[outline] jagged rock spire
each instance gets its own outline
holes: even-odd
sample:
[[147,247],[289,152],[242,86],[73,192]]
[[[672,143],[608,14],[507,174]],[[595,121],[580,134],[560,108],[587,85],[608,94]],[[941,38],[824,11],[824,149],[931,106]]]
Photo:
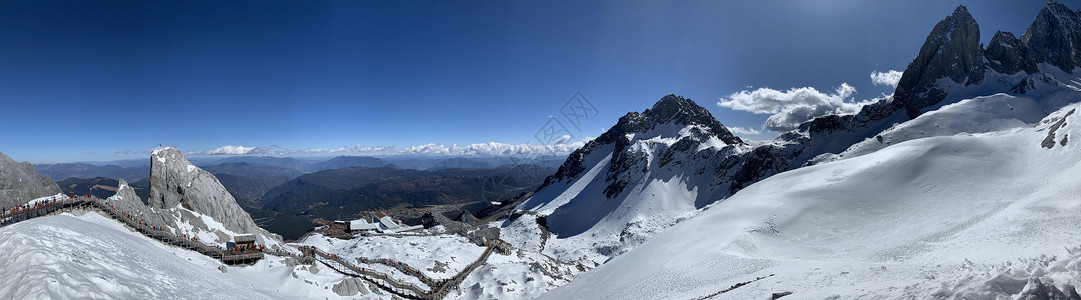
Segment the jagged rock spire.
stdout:
[[997,72],[1003,74],[1014,74],[1018,72],[1033,73],[1038,72],[1035,65],[1031,63],[1026,63],[1024,57],[1027,51],[1021,41],[1010,32],[997,31],[988,44],[985,54],[988,63],[988,67]]
[[1071,74],[1074,68],[1081,67],[1081,55],[1078,51],[1081,47],[1081,12],[1071,10],[1065,5],[1051,0],[1042,8],[1036,18],[1019,40],[1025,45],[1027,51],[1024,55],[1024,63],[1034,67],[1040,63],[1047,63]]
[[935,86],[938,79],[947,78],[964,85],[978,84],[982,82],[985,68],[980,43],[980,33],[978,25],[965,6],[958,6],[954,12],[936,25],[925,41],[918,55],[905,70],[895,92],[895,99],[901,103],[910,117],[918,116],[923,109],[944,99],[946,95],[944,91]]

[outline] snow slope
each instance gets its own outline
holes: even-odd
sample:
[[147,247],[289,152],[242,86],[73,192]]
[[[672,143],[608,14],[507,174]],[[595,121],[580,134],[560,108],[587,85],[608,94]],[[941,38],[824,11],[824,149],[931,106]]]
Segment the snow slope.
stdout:
[[318,299],[389,298],[389,295],[371,295],[344,298],[331,291],[332,286],[343,279],[342,275],[327,271],[313,273],[303,266],[288,266],[282,263],[282,258],[270,256],[254,265],[242,267],[228,267],[225,273],[219,270],[220,262],[197,253],[165,245],[134,232],[113,220],[92,211],[79,216],[65,214],[32,219],[0,229],[0,275],[0,294],[3,298],[24,299]]
[[840,159],[856,157],[880,150],[890,145],[910,140],[935,136],[947,136],[959,134],[971,134],[991,132],[1034,125],[1049,113],[1057,110],[1067,104],[1081,102],[1081,93],[1071,89],[1061,88],[1057,89],[1043,89],[1039,92],[1048,94],[1038,96],[997,94],[966,99],[924,114],[912,120],[894,126],[878,134],[852,146],[840,154],[827,153],[812,159],[811,164],[817,164]]
[[[546,299],[665,299],[702,297],[716,294],[714,299],[761,299],[777,292],[793,292],[792,299],[836,298],[930,298],[934,297],[991,298],[1033,291],[1041,282],[1066,289],[1065,284],[1081,285],[1081,273],[1070,259],[1039,259],[1043,256],[1074,255],[1065,251],[1081,244],[1081,166],[1081,151],[1067,137],[1081,135],[1081,116],[1071,113],[1081,106],[1073,103],[1047,117],[1035,127],[1024,127],[986,133],[931,137],[901,142],[861,156],[782,173],[755,184],[704,211],[701,215],[671,227],[634,249],[542,296]],[[754,281],[725,293],[715,294],[734,285]],[[1045,139],[1054,143],[1049,150]]]

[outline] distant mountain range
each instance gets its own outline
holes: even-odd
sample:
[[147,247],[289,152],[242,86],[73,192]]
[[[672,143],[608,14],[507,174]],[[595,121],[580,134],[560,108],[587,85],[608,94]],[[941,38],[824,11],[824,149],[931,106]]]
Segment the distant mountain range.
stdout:
[[[282,176],[293,178],[305,174],[326,170],[356,167],[366,167],[370,168],[387,167],[402,169],[425,170],[454,168],[471,169],[492,169],[504,166],[528,163],[545,168],[555,168],[564,161],[565,156],[546,155],[528,161],[507,157],[447,157],[425,156],[396,156],[379,158],[363,156],[339,156],[328,159],[257,156],[241,156],[221,158],[203,158],[190,160],[196,165],[213,173],[225,173],[246,176]],[[38,172],[51,178],[56,182],[73,177],[85,179],[100,177],[116,179],[137,180],[148,177],[150,170],[150,160],[120,160],[103,162],[47,163],[33,165]]]
[[[213,174],[242,208],[246,210],[259,225],[287,238],[296,238],[314,225],[314,219],[345,219],[361,215],[363,211],[383,210],[400,206],[420,214],[420,208],[429,205],[475,203],[467,208],[474,212],[487,208],[489,200],[497,200],[535,189],[547,175],[554,173],[560,157],[551,156],[529,161],[548,165],[523,167],[532,173],[523,175],[513,159],[500,157],[397,157],[385,158],[341,156],[319,161],[295,158],[242,156],[210,160],[196,160],[202,169]],[[105,199],[116,193],[119,179],[126,179],[136,195],[145,201],[149,198],[150,166],[133,166],[131,161],[118,161],[103,165],[82,162],[37,165],[39,173],[55,178],[66,178],[57,182],[64,193],[75,195],[92,195]],[[122,167],[113,163],[121,163],[132,167]]]
[[149,161],[145,166],[122,167],[117,165],[97,165],[86,163],[66,163],[44,164],[36,164],[35,167],[39,173],[49,177],[58,182],[70,178],[88,179],[99,177],[108,178],[116,180],[121,178],[129,180],[136,180],[148,177],[150,173]]
[[[329,219],[346,219],[360,216],[361,212],[384,209],[404,205],[408,207],[421,207],[430,205],[459,204],[500,200],[519,193],[531,191],[540,185],[545,175],[533,176],[519,171],[519,166],[506,166],[492,169],[445,169],[426,171],[390,168],[391,167],[373,168],[357,167],[329,170],[303,175],[269,190],[259,202],[262,209],[296,215],[307,215]],[[555,169],[530,167],[536,169],[538,174],[551,174]]]

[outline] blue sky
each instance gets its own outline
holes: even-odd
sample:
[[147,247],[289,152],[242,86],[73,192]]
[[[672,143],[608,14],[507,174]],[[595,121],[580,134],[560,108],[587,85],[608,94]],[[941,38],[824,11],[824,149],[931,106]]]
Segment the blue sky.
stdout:
[[163,143],[188,151],[210,151],[230,144],[299,155],[357,145],[407,147],[426,144],[465,145],[477,143],[538,144],[533,135],[578,91],[598,109],[574,131],[572,140],[597,136],[627,112],[645,110],[668,92],[690,98],[711,111],[725,126],[755,129],[762,134],[742,136],[763,140],[777,135],[761,127],[768,116],[719,106],[717,101],[752,87],[782,90],[807,86],[829,94],[846,82],[855,92],[848,101],[859,101],[891,93],[892,87],[871,83],[870,72],[903,69],[913,59],[933,25],[964,3],[979,23],[984,43],[999,29],[1021,35],[1043,5],[1043,1],[889,1],[811,0],[807,1],[259,1],[0,1],[0,99],[6,112],[0,122],[0,150],[19,161],[48,162],[146,158],[144,151]]

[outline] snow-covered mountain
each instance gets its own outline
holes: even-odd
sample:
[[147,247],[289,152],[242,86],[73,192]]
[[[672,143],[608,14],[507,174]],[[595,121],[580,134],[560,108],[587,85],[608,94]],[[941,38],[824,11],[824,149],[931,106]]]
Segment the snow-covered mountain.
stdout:
[[[508,233],[518,244],[537,251],[544,249],[558,257],[576,259],[584,257],[597,263],[640,242],[657,230],[668,226],[729,193],[730,186],[742,184],[727,180],[723,174],[732,160],[748,152],[752,147],[733,135],[706,110],[688,99],[669,94],[643,113],[634,112],[621,117],[615,126],[571,155],[554,176],[547,178],[543,186],[531,197],[517,208],[523,212],[508,227]],[[539,236],[523,233],[537,231],[538,218],[543,229],[555,235],[558,239],[538,240]]]
[[[674,95],[665,96],[650,110],[625,116],[607,132],[572,154],[554,175],[530,198],[518,207],[517,217],[503,225],[517,244],[568,260],[588,259],[598,263],[633,247],[654,233],[694,214],[707,205],[729,197],[753,183],[779,173],[852,155],[862,155],[906,140],[936,135],[997,131],[1033,123],[1066,104],[1078,101],[1075,90],[1081,83],[1073,73],[1078,63],[1056,56],[1067,52],[1076,57],[1073,32],[1080,32],[1079,14],[1054,1],[1048,3],[1021,39],[1000,31],[985,50],[981,47],[979,26],[963,5],[936,25],[917,55],[904,72],[894,94],[877,100],[854,114],[822,116],[806,122],[769,143],[755,147],[742,142],[694,102]],[[965,114],[982,114],[982,118],[957,118]],[[993,98],[958,103],[981,95]],[[922,136],[910,136],[917,128]]]
[[[715,299],[760,299],[779,292],[792,292],[795,299],[851,298],[912,299],[946,298],[985,299],[1036,292],[1054,286],[1063,291],[1081,283],[1078,267],[1081,213],[1081,151],[1069,137],[1081,135],[1081,117],[1075,113],[1081,105],[1072,104],[1040,120],[1035,127],[1027,124],[994,132],[921,138],[898,143],[864,155],[778,174],[753,185],[691,219],[662,232],[645,243],[542,297],[549,299],[667,299],[704,297],[744,282],[752,282],[718,295]],[[968,102],[996,102],[1005,96],[972,99]],[[984,116],[975,115],[960,121],[974,121]]]
[[[496,254],[466,238],[449,235],[446,225],[405,236],[362,236],[348,241],[313,233],[297,245],[313,246],[409,284],[428,284],[415,273],[442,280],[468,269],[448,299],[509,298],[582,299],[772,299],[926,298],[993,299],[1002,298],[1081,299],[1075,288],[1081,280],[1081,152],[1078,145],[1081,120],[1081,13],[1050,0],[1023,35],[998,31],[986,47],[980,45],[980,26],[962,5],[935,26],[904,73],[893,95],[880,98],[852,114],[817,117],[765,144],[744,142],[693,100],[667,94],[647,110],[625,114],[611,129],[571,154],[554,175],[501,221],[488,224],[517,250]],[[289,298],[392,297],[367,282],[272,255],[252,266],[230,268],[199,254],[156,242],[94,212],[78,211],[16,223],[0,229],[0,260],[11,263],[0,266],[0,281],[0,295],[24,298]],[[214,176],[192,164],[177,149],[163,148],[152,151],[149,206],[142,202],[125,180],[105,203],[154,226],[216,246],[241,233],[256,234],[259,245],[278,246],[282,239],[256,226]],[[0,154],[0,207],[51,194],[39,175]]]
[[[763,298],[792,292],[795,298],[989,298],[1031,295],[1077,295],[1073,286],[1080,284],[1077,224],[1081,224],[1080,152],[1069,140],[1081,131],[1075,111],[1081,107],[1081,51],[1081,13],[1050,0],[1020,40],[1005,31],[996,34],[986,49],[980,46],[978,25],[963,5],[937,24],[904,74],[894,94],[866,106],[857,114],[824,116],[807,122],[767,144],[756,147],[734,145],[725,159],[733,164],[717,164],[717,149],[695,148],[683,151],[696,158],[690,167],[664,172],[693,173],[697,166],[728,166],[709,177],[729,190],[706,189],[655,196],[652,189],[631,190],[626,198],[597,197],[595,182],[624,176],[611,174],[610,157],[569,160],[564,166],[584,165],[585,174],[570,178],[553,177],[553,183],[519,206],[521,217],[504,225],[525,247],[558,247],[546,252],[564,259],[577,259],[558,248],[583,249],[571,253],[593,259],[610,257],[608,262],[541,297],[550,299]],[[650,218],[578,203],[617,203],[622,207],[637,207],[621,199],[638,199],[646,204],[677,194],[686,208],[691,199],[700,199],[703,192],[714,203],[700,210],[672,209],[690,218],[651,237],[622,248],[624,255],[603,252],[606,243],[620,244],[597,229],[619,228],[630,221]],[[561,224],[577,214],[600,220],[584,231],[565,231]],[[657,166],[649,165],[631,173],[652,174]],[[540,244],[526,237],[531,232],[540,231]],[[655,219],[674,222],[667,211]],[[529,222],[539,223],[540,230],[530,229]],[[556,235],[547,239],[544,226]]]

